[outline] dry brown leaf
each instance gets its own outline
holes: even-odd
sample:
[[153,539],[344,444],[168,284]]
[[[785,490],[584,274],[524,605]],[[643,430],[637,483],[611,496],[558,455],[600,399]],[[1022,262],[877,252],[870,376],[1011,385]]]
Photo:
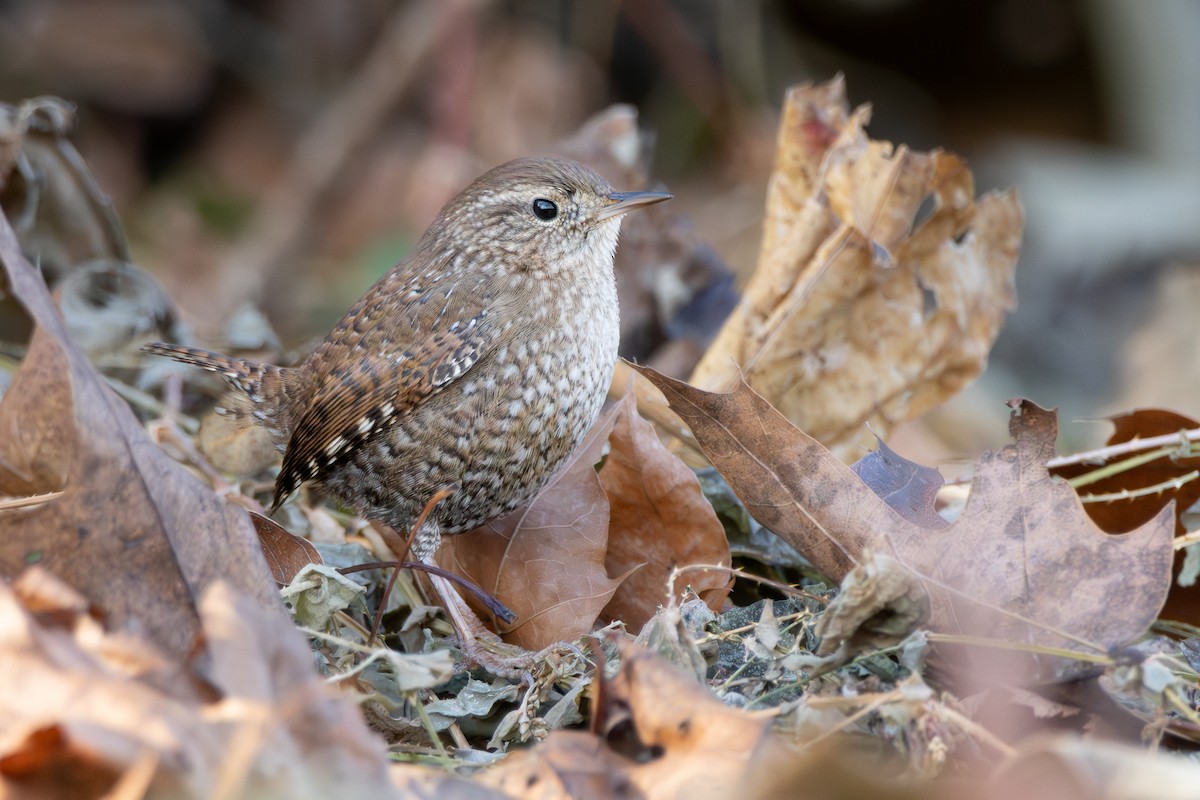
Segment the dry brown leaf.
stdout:
[[[602,612],[607,619],[623,621],[636,634],[657,609],[668,604],[668,586],[673,568],[691,565],[710,564],[731,565],[729,546],[722,524],[701,489],[694,473],[661,443],[652,425],[638,415],[635,394],[630,390],[618,404],[618,416],[609,438],[610,451],[598,476],[611,505],[608,548],[605,561],[609,575],[631,573]],[[719,610],[733,582],[727,573],[684,569],[671,590],[676,596],[689,586],[715,611]]]
[[219,796],[319,797],[336,790],[339,796],[369,791],[388,797],[382,744],[369,735],[354,706],[335,697],[308,665],[310,655],[300,637],[274,611],[238,595],[222,582],[212,584],[198,603],[201,626],[212,662],[205,678],[172,663],[146,642],[123,632],[107,633],[86,611],[86,601],[46,571],[35,567],[23,574],[12,587],[0,581],[0,684],[8,688],[0,696],[0,795],[20,786],[26,797],[62,797],[66,787],[87,787],[86,797],[98,796],[123,775],[146,768],[150,756],[155,797],[196,798]]
[[505,641],[534,651],[561,641],[569,641],[591,631],[596,620],[625,576],[611,577],[605,565],[609,525],[609,504],[594,468],[616,419],[615,406],[605,411],[568,462],[530,504],[472,532],[446,537],[435,559],[441,567],[469,579],[510,608],[517,616],[515,627],[502,635]]
[[781,744],[771,734],[769,720],[723,704],[687,674],[659,657],[623,640],[616,640],[623,661],[618,675],[606,680],[597,713],[604,737],[573,731],[555,731],[535,748],[513,755],[497,767],[480,775],[480,782],[516,797],[565,798],[725,798],[735,796],[787,758]]
[[[919,153],[866,138],[867,106],[849,113],[841,77],[822,85],[802,85],[788,92],[778,138],[775,171],[771,179],[758,266],[741,302],[693,374],[692,383],[704,389],[728,390],[744,369],[745,380],[800,427],[829,446],[857,443],[867,422],[880,434],[951,397],[981,372],[1006,312],[1014,307],[1013,275],[1022,232],[1022,210],[1013,191],[974,198],[973,178],[962,159],[944,152]],[[932,197],[933,215],[915,225],[921,207]]]
[[1173,513],[1169,508],[1133,532],[1117,536],[1104,534],[1089,520],[1070,486],[1047,473],[1044,464],[1053,453],[1057,429],[1055,415],[1025,401],[1015,401],[1010,427],[1016,443],[978,459],[970,497],[957,523],[944,529],[924,528],[902,517],[875,494],[835,456],[793,425],[743,381],[729,394],[712,394],[640,368],[661,390],[695,434],[702,448],[755,518],[800,550],[827,576],[837,581],[858,564],[866,550],[888,553],[920,576],[931,596],[933,629],[1077,650],[1095,648],[1102,652],[1141,636],[1160,610],[1171,578]]
[[823,656],[834,654],[839,665],[864,651],[891,647],[928,622],[930,609],[928,596],[920,580],[891,557],[882,553],[865,553],[862,561],[842,582],[839,591],[820,617],[813,632],[822,639],[816,655]]
[[290,584],[300,570],[310,564],[324,564],[323,558],[317,549],[307,540],[294,535],[278,523],[255,512],[250,512],[251,520],[258,536],[264,558],[275,582],[283,586]]
[[25,260],[9,225],[0,221],[0,253],[12,292],[38,324],[21,368],[0,405],[0,491],[18,496],[65,489],[63,497],[36,507],[0,512],[0,574],[10,579],[34,562],[59,576],[103,610],[112,625],[144,631],[163,651],[182,659],[192,652],[199,629],[194,599],[218,577],[265,603],[278,603],[247,516],[200,484],[151,440],[123,401],[112,391],[70,339],[40,276]]

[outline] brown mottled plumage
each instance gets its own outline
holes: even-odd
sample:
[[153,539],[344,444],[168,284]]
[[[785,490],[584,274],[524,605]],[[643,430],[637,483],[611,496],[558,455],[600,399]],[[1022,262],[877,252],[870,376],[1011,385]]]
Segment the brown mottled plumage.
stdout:
[[578,163],[556,159],[518,159],[483,174],[445,207],[409,256],[369,289],[300,368],[284,369],[174,345],[152,344],[145,349],[217,372],[249,399],[252,415],[268,429],[285,455],[274,498],[276,508],[305,480],[315,480],[368,515],[406,530],[431,498],[442,489],[453,490],[422,527],[414,550],[420,559],[435,552],[441,535],[468,531],[528,501],[581,441],[602,405],[618,348],[618,308],[612,264],[623,212],[670,198],[662,193],[616,193],[602,177]]

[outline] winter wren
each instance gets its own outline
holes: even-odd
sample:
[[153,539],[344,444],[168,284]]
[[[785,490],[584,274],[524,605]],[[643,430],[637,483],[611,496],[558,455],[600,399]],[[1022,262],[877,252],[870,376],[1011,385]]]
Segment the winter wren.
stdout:
[[304,481],[313,479],[369,516],[406,531],[436,492],[450,490],[419,531],[413,555],[426,560],[437,548],[441,535],[468,531],[528,501],[573,451],[595,419],[606,395],[618,347],[618,304],[612,265],[623,213],[671,197],[657,192],[618,193],[592,169],[571,161],[547,158],[514,160],[487,172],[448,203],[409,256],[373,285],[299,368],[282,368],[174,345],[152,344],[145,349],[216,372],[249,400],[249,413],[266,427],[285,456],[273,493],[276,508]]

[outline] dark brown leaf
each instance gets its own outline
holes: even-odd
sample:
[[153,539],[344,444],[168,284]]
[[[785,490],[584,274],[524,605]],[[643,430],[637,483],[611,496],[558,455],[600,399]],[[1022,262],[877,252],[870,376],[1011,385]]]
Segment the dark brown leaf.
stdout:
[[[1200,481],[1190,481],[1176,488],[1167,488],[1155,493],[1104,502],[1086,502],[1084,508],[1100,528],[1111,533],[1120,533],[1132,530],[1156,516],[1171,500],[1175,500],[1177,515],[1182,513],[1200,498]],[[1088,484],[1080,489],[1080,494],[1095,495],[1128,492],[1170,482],[1200,468],[1200,457],[1168,458],[1164,457]],[[1200,427],[1200,422],[1172,411],[1160,409],[1137,409],[1108,418],[1115,427],[1106,444],[1114,445],[1135,440],[1171,434]],[[1111,462],[1090,464],[1072,464],[1052,469],[1053,474],[1066,478],[1075,478]],[[1176,516],[1176,532],[1182,534],[1185,528]]]
[[0,490],[18,495],[65,489],[65,496],[37,507],[0,512],[0,574],[11,580],[28,565],[36,562],[69,583],[105,612],[111,624],[145,631],[166,653],[183,658],[192,650],[199,629],[194,601],[208,584],[219,578],[265,603],[277,602],[254,535],[245,514],[204,487],[161,450],[73,343],[39,275],[23,258],[10,226],[0,221],[0,253],[12,292],[38,324],[22,367],[0,403]]

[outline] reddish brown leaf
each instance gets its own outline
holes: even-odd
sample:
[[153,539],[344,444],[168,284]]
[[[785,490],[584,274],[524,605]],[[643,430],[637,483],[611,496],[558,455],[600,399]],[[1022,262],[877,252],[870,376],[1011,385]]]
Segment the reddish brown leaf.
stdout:
[[167,456],[148,436],[124,402],[107,385],[71,340],[39,274],[24,260],[8,222],[0,220],[0,252],[11,291],[38,325],[20,370],[0,404],[0,490],[19,495],[65,489],[64,497],[35,507],[0,512],[0,574],[10,580],[35,561],[64,580],[104,611],[111,624],[142,630],[165,652],[182,658],[191,652],[199,629],[194,599],[218,577],[265,603],[277,601],[246,514],[215,495]]
[[704,451],[741,498],[752,515],[805,554],[829,577],[839,581],[869,549],[888,553],[920,575],[931,595],[933,628],[1080,650],[1080,639],[1101,650],[1128,642],[1145,632],[1164,602],[1170,577],[1172,512],[1167,509],[1140,529],[1120,536],[1105,535],[1090,522],[1070,486],[1048,474],[1043,464],[1054,452],[1056,416],[1025,401],[1015,404],[1010,428],[1016,443],[978,460],[971,496],[958,522],[942,530],[923,528],[903,518],[876,496],[852,471],[810,437],[797,429],[743,382],[729,394],[710,394],[640,367],[691,428]]
[[99,791],[105,791],[116,783],[120,773],[104,761],[99,751],[81,746],[70,738],[60,725],[48,725],[30,730],[21,742],[13,743],[11,750],[0,757],[0,775],[20,783],[27,796],[55,797],[88,797]]
[[280,524],[258,513],[250,512],[250,516],[259,540],[264,558],[276,583],[282,585],[290,584],[298,572],[309,564],[320,564],[324,563],[320,553],[309,541],[291,533]]
[[[1105,531],[1119,533],[1132,530],[1153,518],[1172,500],[1176,501],[1176,532],[1182,535],[1184,527],[1177,517],[1200,498],[1200,481],[1193,480],[1175,488],[1168,488],[1152,494],[1104,502],[1089,502],[1084,506],[1090,517]],[[1081,487],[1080,493],[1086,495],[1115,494],[1167,483],[1200,468],[1200,457],[1168,459],[1164,457]],[[1138,409],[1109,417],[1115,428],[1106,444],[1113,445],[1140,439],[1171,434],[1200,427],[1200,422],[1172,411],[1160,409]],[[1075,478],[1111,462],[1068,465],[1051,469],[1053,474],[1066,478]]]
[[[691,469],[662,445],[652,425],[638,415],[634,392],[628,392],[618,405],[618,416],[609,439],[611,449],[598,476],[608,498],[611,516],[606,564],[609,574],[623,574],[634,570],[603,611],[604,618],[623,621],[635,634],[668,600],[668,584],[673,568],[702,564],[731,565],[731,557],[724,529]],[[732,580],[726,572],[683,571],[672,590],[677,594],[690,585],[713,610],[719,610],[729,590]]]
[[517,626],[502,635],[506,641],[534,651],[590,632],[598,616],[626,576],[611,577],[605,566],[609,524],[608,502],[594,467],[616,419],[616,406],[604,412],[575,454],[530,504],[472,532],[445,538],[436,558],[439,565],[473,581],[518,614]]
[[[1149,494],[1101,502],[1085,502],[1084,508],[1099,527],[1113,534],[1131,530],[1151,519],[1173,500],[1175,504],[1175,529],[1177,534],[1185,533],[1181,515],[1200,498],[1200,480],[1192,480],[1175,487],[1171,487]],[[1163,457],[1080,487],[1080,495],[1119,494],[1164,484],[1182,477],[1200,468],[1200,457]],[[1160,409],[1137,409],[1108,418],[1115,427],[1106,444],[1114,445],[1135,440],[1172,434],[1200,427],[1200,422],[1172,411]],[[1200,585],[1184,587],[1173,581],[1162,614],[1164,618],[1200,625]],[[1073,478],[1099,468],[1103,463],[1072,464],[1052,469],[1052,473],[1065,478]],[[1174,574],[1178,575],[1183,566],[1185,552],[1176,553]]]

